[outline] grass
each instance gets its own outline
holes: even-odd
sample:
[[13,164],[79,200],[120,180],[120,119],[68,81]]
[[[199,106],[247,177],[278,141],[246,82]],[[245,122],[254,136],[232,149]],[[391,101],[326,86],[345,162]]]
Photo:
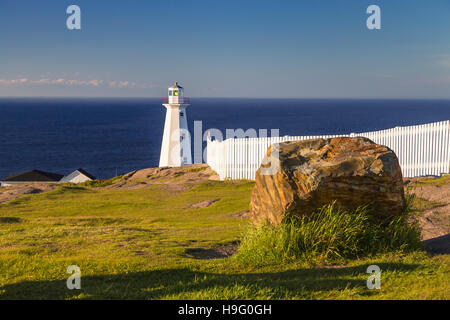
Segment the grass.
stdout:
[[434,201],[432,201],[421,198],[414,195],[412,195],[408,197],[410,207],[412,212],[420,212],[442,206],[444,204]]
[[367,207],[361,207],[353,211],[343,210],[334,203],[320,209],[313,215],[289,219],[278,226],[268,225],[250,227],[244,238],[236,258],[243,263],[258,266],[269,264],[287,263],[292,261],[301,260],[311,264],[340,262],[345,264],[345,259],[363,257],[380,253],[397,252],[406,252],[421,249],[420,238],[420,232],[416,222],[412,222],[408,210],[402,216],[385,219],[376,218]]
[[83,183],[81,185],[89,187],[93,187],[95,188],[99,187],[103,187],[111,185],[120,180],[124,176],[118,176],[104,181],[94,180],[90,180]]
[[[355,257],[313,265],[302,259],[287,259],[285,263],[257,265],[243,263],[236,257],[225,259],[194,259],[189,250],[214,248],[240,241],[249,227],[249,222],[235,215],[248,209],[253,182],[223,182],[207,181],[184,193],[174,193],[164,185],[150,185],[144,188],[131,190],[94,188],[87,186],[63,186],[51,192],[29,195],[0,205],[0,299],[394,299],[448,299],[450,290],[449,278],[450,262],[448,255],[431,257],[422,251],[377,253],[371,256]],[[373,291],[366,288],[367,265],[378,264],[382,270],[382,289]],[[67,290],[67,267],[74,264],[82,269],[82,290]],[[208,207],[201,209],[190,208],[191,204],[210,199],[221,199]],[[347,227],[354,228],[350,220]]]
[[209,168],[206,166],[202,166],[204,167],[190,168],[186,169],[186,172],[192,172],[190,173],[200,172],[205,170]]
[[409,186],[413,186],[429,185],[436,186],[441,186],[450,184],[450,174],[445,174],[439,177],[432,177],[422,178],[417,181],[416,181]]

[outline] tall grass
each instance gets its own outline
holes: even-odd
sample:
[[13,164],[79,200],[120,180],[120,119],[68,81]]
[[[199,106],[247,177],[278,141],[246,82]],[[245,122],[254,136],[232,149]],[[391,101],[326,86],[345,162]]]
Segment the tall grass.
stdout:
[[402,216],[381,220],[373,215],[368,207],[360,207],[353,211],[345,210],[332,203],[321,208],[314,214],[298,218],[285,219],[279,226],[265,225],[256,227],[252,226],[244,237],[236,257],[242,263],[260,266],[302,260],[309,263],[323,263],[341,261],[347,258],[354,258],[391,251],[410,251],[420,248],[420,232],[415,221],[411,221],[407,210]]

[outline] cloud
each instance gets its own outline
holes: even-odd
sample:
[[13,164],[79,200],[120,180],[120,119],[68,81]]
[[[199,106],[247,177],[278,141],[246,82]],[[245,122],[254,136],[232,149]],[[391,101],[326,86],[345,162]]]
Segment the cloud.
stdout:
[[48,78],[33,79],[23,78],[18,78],[16,79],[0,79],[0,85],[54,85],[77,86],[82,86],[99,87],[105,85],[111,88],[137,88],[141,89],[150,88],[160,88],[160,86],[152,84],[140,83],[125,80],[115,81],[108,81],[96,79],[88,80],[71,79],[61,78],[52,79]]
[[152,84],[140,83],[138,83],[130,81],[110,81],[109,83],[108,81],[108,86],[112,88],[137,88],[142,89],[149,88],[153,89],[154,88],[158,88],[160,87]]
[[120,81],[119,83],[119,87],[129,87],[131,85],[129,81]]
[[26,78],[21,78],[17,79],[8,80],[4,79],[0,79],[0,84],[8,85],[21,84],[27,83],[30,81]]
[[25,78],[19,78],[17,79],[0,79],[0,84],[5,85],[15,85],[19,84],[36,85],[77,85],[98,86],[100,85],[105,81],[101,80],[85,80],[87,81],[79,80],[66,79],[62,78],[54,79],[44,78],[33,80]]
[[105,80],[90,80],[89,82],[88,80],[88,85],[94,86],[96,87],[101,85],[104,81]]
[[55,79],[41,78],[43,79],[33,80],[29,81],[30,84],[46,85],[50,84],[57,85],[81,86],[92,86],[96,87],[101,85],[104,81],[102,80],[83,80],[69,79],[61,78]]

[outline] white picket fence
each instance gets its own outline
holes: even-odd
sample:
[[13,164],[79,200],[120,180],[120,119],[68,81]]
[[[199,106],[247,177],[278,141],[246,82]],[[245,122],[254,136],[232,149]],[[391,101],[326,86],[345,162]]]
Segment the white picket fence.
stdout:
[[354,137],[359,136],[366,137],[379,144],[387,146],[395,152],[398,158],[404,177],[412,177],[432,175],[436,176],[446,173],[450,173],[450,120],[414,126],[400,127],[377,131],[360,133],[353,133],[345,135],[303,136],[293,136],[258,138],[243,138],[227,139],[223,141],[207,141],[207,162],[212,169],[218,173],[221,179],[245,179],[254,180],[256,171],[259,167],[268,147],[273,143],[321,138],[328,138],[342,136]]

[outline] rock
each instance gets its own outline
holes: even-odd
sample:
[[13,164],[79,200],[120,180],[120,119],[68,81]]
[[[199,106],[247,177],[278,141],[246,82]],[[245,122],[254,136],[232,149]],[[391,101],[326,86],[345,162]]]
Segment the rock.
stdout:
[[[251,217],[253,221],[258,223],[268,221],[278,225],[287,213],[298,216],[311,214],[319,208],[334,201],[342,207],[351,209],[363,205],[369,204],[376,208],[375,214],[386,216],[400,215],[406,207],[401,169],[396,155],[388,147],[376,144],[367,138],[360,137],[354,138],[341,137],[328,139],[315,139],[300,141],[285,142],[270,146],[260,168],[256,171],[256,183],[252,193],[251,204]],[[267,174],[270,168],[274,168],[273,174]],[[279,152],[279,161],[275,155]]]
[[205,200],[198,203],[192,204],[191,207],[194,208],[206,208],[213,204],[214,203],[220,200],[221,199],[213,199],[211,200]]

